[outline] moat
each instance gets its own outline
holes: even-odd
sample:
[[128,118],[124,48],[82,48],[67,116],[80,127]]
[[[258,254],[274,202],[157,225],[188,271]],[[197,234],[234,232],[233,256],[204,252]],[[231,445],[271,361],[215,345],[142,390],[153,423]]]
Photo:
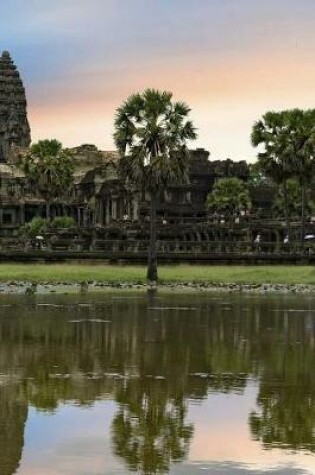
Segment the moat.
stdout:
[[281,296],[193,294],[150,294],[126,292],[104,293],[95,294],[18,296],[0,296],[0,474],[5,475],[67,475],[180,474],[239,475],[252,474],[295,475],[315,473],[315,377],[315,295]]

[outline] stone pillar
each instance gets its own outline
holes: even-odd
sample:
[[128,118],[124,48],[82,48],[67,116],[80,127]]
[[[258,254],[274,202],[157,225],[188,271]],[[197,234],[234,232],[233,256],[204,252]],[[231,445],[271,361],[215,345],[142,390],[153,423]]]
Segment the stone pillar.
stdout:
[[102,227],[105,223],[106,215],[104,212],[106,212],[106,208],[104,206],[104,202],[102,197],[100,197],[98,203],[98,209],[97,224],[101,225]]
[[106,198],[105,205],[106,209],[105,216],[105,225],[109,225],[111,220],[111,219],[110,202],[108,198]]
[[116,220],[120,221],[121,217],[122,200],[119,198],[117,198],[116,203]]
[[94,225],[97,225],[101,223],[101,200],[98,198],[97,197],[95,201],[94,218]]
[[81,215],[80,208],[78,205],[77,212],[77,221],[79,228],[81,225]]
[[19,223],[22,227],[25,223],[25,205],[24,203],[20,205],[20,217],[19,221],[20,221]]
[[280,234],[278,230],[275,231],[276,241],[275,251],[276,253],[280,252],[280,242],[281,244]]
[[87,208],[83,208],[83,226],[84,228],[88,227],[88,210]]
[[139,215],[138,217],[139,211],[139,205],[138,200],[139,199],[135,198],[133,200],[133,214],[132,218],[134,221],[138,221],[139,219]]
[[115,220],[117,219],[117,199],[113,199],[112,202],[112,219]]

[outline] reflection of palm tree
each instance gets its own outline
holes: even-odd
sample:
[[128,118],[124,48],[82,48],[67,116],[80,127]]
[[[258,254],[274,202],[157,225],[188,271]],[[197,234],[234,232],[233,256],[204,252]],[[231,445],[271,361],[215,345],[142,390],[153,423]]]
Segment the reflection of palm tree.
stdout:
[[193,425],[184,422],[187,410],[183,395],[173,398],[167,398],[163,381],[148,379],[143,379],[131,382],[117,394],[117,399],[120,404],[119,411],[115,417],[112,425],[114,450],[115,454],[125,459],[129,469],[146,475],[167,473],[169,469],[170,463],[181,461],[186,455],[193,432]]
[[24,429],[28,411],[28,405],[27,401],[21,399],[19,392],[16,386],[12,385],[1,390],[0,395],[0,463],[1,475],[11,475],[16,472],[20,461],[24,444]]
[[[303,318],[291,315],[289,320],[287,312],[282,315],[278,314],[273,320],[275,338],[277,338],[277,344],[270,343],[264,352],[264,369],[260,379],[259,390],[257,400],[259,410],[251,412],[249,419],[250,430],[255,439],[260,441],[266,448],[275,447],[289,448],[295,450],[305,449],[315,452],[315,441],[314,437],[315,421],[315,381],[312,373],[315,362],[315,357],[313,345],[314,334],[312,317]],[[299,342],[295,341],[299,337]]]
[[294,387],[288,387],[284,384],[280,389],[278,384],[274,387],[266,382],[261,384],[258,401],[259,406],[261,409],[260,413],[254,411],[250,415],[249,422],[252,433],[256,440],[260,440],[266,447],[287,447],[294,450],[299,449],[306,449],[315,452],[314,428],[315,426],[315,409],[314,392],[307,388],[301,379]]

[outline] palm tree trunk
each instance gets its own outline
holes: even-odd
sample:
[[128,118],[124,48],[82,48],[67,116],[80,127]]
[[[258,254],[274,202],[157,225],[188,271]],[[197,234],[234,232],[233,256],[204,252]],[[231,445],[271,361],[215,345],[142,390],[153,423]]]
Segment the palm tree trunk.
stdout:
[[149,282],[157,282],[158,278],[157,269],[157,237],[156,228],[157,206],[157,192],[151,192],[150,217],[150,243],[149,248],[148,259],[147,278]]
[[287,185],[287,180],[284,180],[283,184],[283,188],[284,208],[284,213],[287,231],[287,233],[289,240],[289,244],[291,247],[291,227],[290,223],[291,217],[289,213],[288,204]]

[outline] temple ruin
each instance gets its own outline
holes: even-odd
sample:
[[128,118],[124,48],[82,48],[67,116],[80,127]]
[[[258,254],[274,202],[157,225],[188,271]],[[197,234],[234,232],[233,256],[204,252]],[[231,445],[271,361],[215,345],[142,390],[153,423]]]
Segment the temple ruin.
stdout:
[[[209,152],[200,148],[190,151],[189,168],[189,180],[187,184],[173,184],[160,196],[158,208],[158,230],[159,252],[171,258],[186,255],[187,258],[222,253],[245,253],[251,251],[254,238],[259,234],[268,245],[264,251],[278,252],[283,246],[285,227],[283,221],[270,218],[261,221],[264,210],[270,210],[276,191],[272,186],[250,190],[254,213],[250,215],[226,218],[209,214],[206,208],[206,199],[216,179],[235,176],[247,181],[249,176],[249,166],[245,161],[235,162],[229,159],[220,161],[209,160]],[[47,239],[49,250],[89,253],[130,257],[146,255],[149,235],[149,198],[146,193],[126,185],[119,176],[117,169],[119,154],[114,151],[100,151],[93,145],[82,145],[72,149],[75,165],[75,182],[73,188],[50,204],[51,218],[58,216],[71,216],[76,224],[75,229],[51,232]],[[30,128],[27,117],[27,105],[25,91],[20,75],[8,52],[3,52],[0,61],[0,251],[22,246],[19,231],[22,226],[37,216],[45,217],[45,201],[35,188],[31,187],[17,163],[19,158],[29,148],[31,141]]]

